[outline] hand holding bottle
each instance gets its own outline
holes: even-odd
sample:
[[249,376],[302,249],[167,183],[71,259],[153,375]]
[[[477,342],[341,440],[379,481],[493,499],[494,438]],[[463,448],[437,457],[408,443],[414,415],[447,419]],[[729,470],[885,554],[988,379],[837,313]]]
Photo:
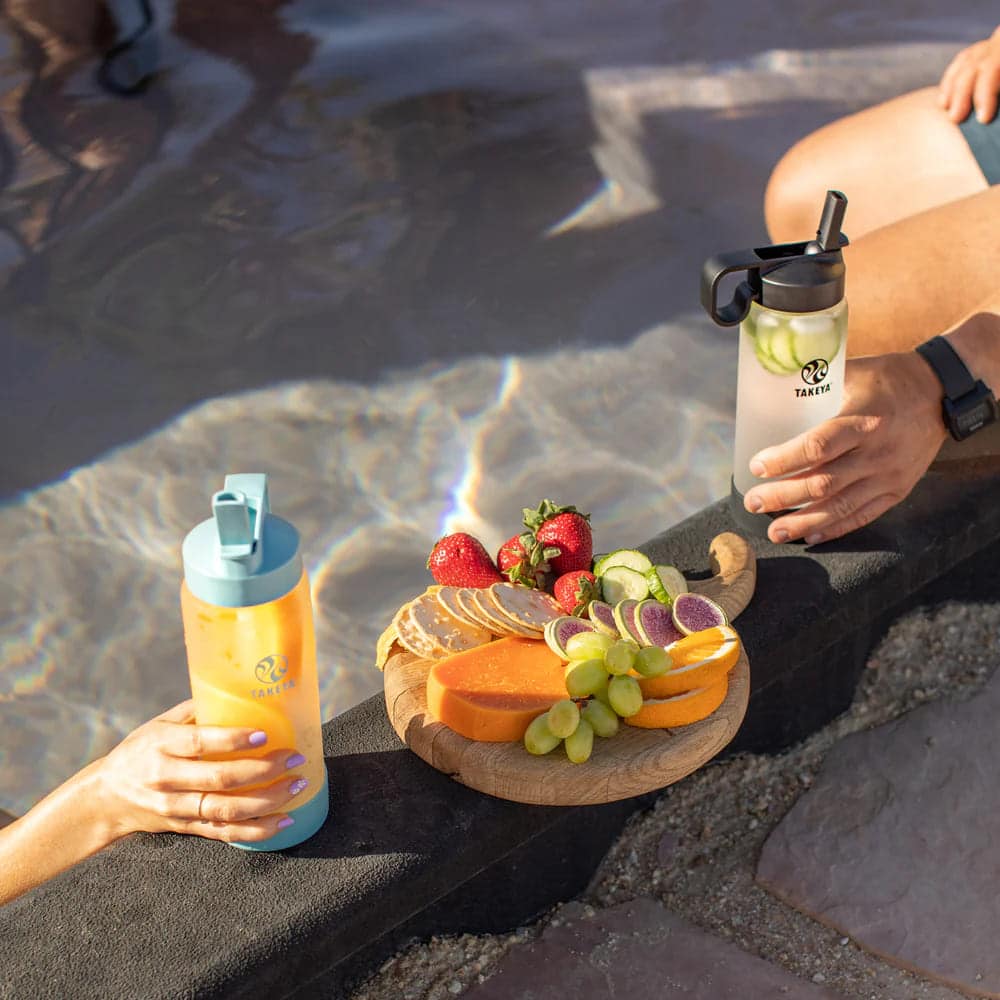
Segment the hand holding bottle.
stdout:
[[306,781],[292,770],[305,764],[304,758],[292,748],[278,748],[265,755],[224,760],[199,760],[200,756],[254,751],[267,744],[267,733],[232,727],[193,725],[193,703],[190,699],[137,728],[101,761],[99,772],[100,784],[115,837],[138,831],[187,833],[229,842],[265,840],[292,823],[281,809],[306,787]]
[[[307,762],[295,749],[279,748],[261,756],[260,749],[267,745],[266,734],[243,728],[193,725],[193,703],[188,700],[137,728],[104,757],[95,760],[61,784],[24,815],[0,831],[0,906],[132,832],[184,832],[222,841],[250,843],[269,840],[291,823],[283,808],[306,786],[299,770]],[[200,755],[246,751],[248,755],[220,761],[199,760]]]
[[762,477],[788,476],[778,481],[756,485],[744,495],[745,508],[755,514],[798,508],[771,523],[767,534],[774,543],[804,538],[809,545],[831,540],[868,524],[907,496],[929,466],[947,435],[941,414],[941,387],[928,365],[914,352],[851,359],[846,362],[844,403],[838,415],[786,442],[759,451],[750,462],[751,472]]

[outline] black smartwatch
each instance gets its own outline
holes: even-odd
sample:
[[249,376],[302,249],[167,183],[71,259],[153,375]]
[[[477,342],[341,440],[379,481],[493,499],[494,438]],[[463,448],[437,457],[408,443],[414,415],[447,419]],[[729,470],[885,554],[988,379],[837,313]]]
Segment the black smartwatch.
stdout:
[[998,417],[998,407],[993,392],[980,380],[976,380],[950,343],[943,336],[936,336],[915,348],[935,373],[945,390],[942,402],[943,420],[955,441],[961,441],[982,428],[996,421]]

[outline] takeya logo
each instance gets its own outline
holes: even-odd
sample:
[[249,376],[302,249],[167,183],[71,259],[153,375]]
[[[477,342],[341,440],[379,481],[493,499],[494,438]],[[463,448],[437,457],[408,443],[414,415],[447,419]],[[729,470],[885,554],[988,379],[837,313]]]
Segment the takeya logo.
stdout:
[[831,391],[831,386],[827,384],[822,384],[829,372],[829,364],[825,359],[819,358],[810,361],[803,366],[800,373],[802,380],[810,387],[805,389],[795,388],[796,397],[808,397],[823,394]]
[[279,694],[294,687],[294,678],[284,679],[289,669],[287,656],[278,654],[273,654],[262,659],[254,666],[254,676],[261,685],[267,685],[253,690],[252,694],[253,698],[262,698]]

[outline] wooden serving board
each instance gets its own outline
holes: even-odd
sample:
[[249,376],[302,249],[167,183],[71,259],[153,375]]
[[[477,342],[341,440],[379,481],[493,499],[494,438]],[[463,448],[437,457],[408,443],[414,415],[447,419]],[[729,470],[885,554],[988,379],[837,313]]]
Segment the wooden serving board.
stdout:
[[[466,786],[497,797],[525,803],[549,805],[599,804],[644,794],[676,782],[710,760],[732,740],[744,718],[749,696],[749,664],[744,650],[730,673],[728,695],[718,710],[701,722],[670,730],[641,729],[622,724],[616,737],[595,740],[592,756],[585,764],[572,764],[560,748],[541,758],[527,753],[521,742],[491,743],[468,740],[434,719],[426,705],[426,677],[433,663],[405,652],[390,657],[384,669],[387,713],[396,734],[423,760]],[[711,579],[689,582],[691,590],[710,597],[723,607],[732,622],[746,606],[753,595],[756,579],[755,555],[746,540],[732,533],[719,534],[710,544]]]

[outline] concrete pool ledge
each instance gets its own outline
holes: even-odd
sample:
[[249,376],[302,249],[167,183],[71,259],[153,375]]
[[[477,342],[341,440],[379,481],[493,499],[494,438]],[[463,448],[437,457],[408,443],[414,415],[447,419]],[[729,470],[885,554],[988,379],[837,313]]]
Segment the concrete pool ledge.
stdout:
[[[390,728],[378,696],[326,724],[324,731],[331,790],[330,821],[310,842],[281,854],[251,854],[197,838],[139,835],[125,840],[0,910],[0,937],[6,945],[0,996],[44,998],[275,997],[339,997],[413,936],[507,930],[580,891],[628,817],[654,797],[595,807],[571,809],[522,806],[474,793],[434,770],[403,748]],[[869,650],[898,612],[932,592],[935,579],[1000,540],[1000,462],[988,459],[939,465],[900,506],[872,527],[838,543],[813,548],[759,544],[757,594],[738,622],[751,660],[752,692],[747,718],[730,750],[777,750],[805,736],[847,708]],[[727,502],[719,501],[644,545],[649,555],[695,573],[707,570],[708,543],[715,534],[733,528]]]

